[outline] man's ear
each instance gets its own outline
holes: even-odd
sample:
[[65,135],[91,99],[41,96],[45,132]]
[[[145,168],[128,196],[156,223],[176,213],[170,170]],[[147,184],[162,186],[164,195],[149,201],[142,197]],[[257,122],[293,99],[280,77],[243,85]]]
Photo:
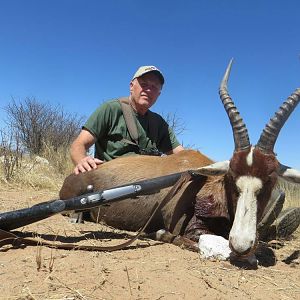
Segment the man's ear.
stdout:
[[129,87],[130,89],[130,93],[132,91],[133,87],[133,80],[131,80],[130,83]]

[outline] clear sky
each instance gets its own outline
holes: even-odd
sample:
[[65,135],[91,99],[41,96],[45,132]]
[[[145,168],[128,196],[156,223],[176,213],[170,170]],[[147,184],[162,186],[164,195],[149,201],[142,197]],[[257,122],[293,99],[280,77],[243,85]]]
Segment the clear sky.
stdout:
[[[235,59],[229,83],[229,91],[247,126],[252,144],[256,144],[263,128],[281,104],[300,84],[300,27],[299,22],[300,0],[282,0],[187,0],[183,1],[169,0],[113,0],[107,1],[97,0],[25,0],[0,0],[0,127],[4,126],[3,119],[5,115],[3,108],[13,98],[20,100],[26,97],[35,97],[41,101],[63,105],[66,111],[88,117],[98,105],[107,99],[128,95],[130,79],[140,65],[156,65],[163,71],[166,81],[163,91],[153,110],[160,113],[174,113],[185,122],[186,131],[178,138],[185,145],[192,145],[215,160],[230,159],[233,149],[233,141],[231,127],[218,95],[218,87],[230,57]],[[298,106],[282,130],[275,147],[279,160],[283,163],[300,169],[300,108]]]

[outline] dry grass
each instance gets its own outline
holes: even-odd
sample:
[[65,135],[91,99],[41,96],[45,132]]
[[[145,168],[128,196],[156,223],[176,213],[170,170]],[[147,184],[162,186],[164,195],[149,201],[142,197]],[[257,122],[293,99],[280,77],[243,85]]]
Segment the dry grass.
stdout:
[[282,179],[279,179],[278,184],[279,188],[283,190],[285,192],[286,198],[284,206],[285,208],[290,207],[299,207],[300,205],[300,185],[288,182]]
[[47,166],[38,164],[22,163],[21,167],[17,170],[12,178],[9,182],[6,181],[2,170],[0,172],[0,182],[9,185],[13,186],[15,188],[25,188],[30,187],[36,189],[42,189],[57,190],[61,186],[64,176],[61,174],[57,174],[54,169],[51,165]]
[[70,174],[72,171],[74,167],[69,154],[69,147],[62,147],[58,149],[54,149],[54,147],[48,144],[44,143],[43,151],[42,156],[48,160],[50,164],[58,174],[61,174],[66,176]]
[[61,149],[62,150],[55,151],[49,147],[46,147],[42,157],[36,156],[24,156],[17,167],[15,167],[14,171],[9,181],[6,180],[4,165],[0,162],[0,185],[10,185],[16,188],[24,188],[29,187],[37,189],[59,190],[62,184],[64,178],[72,172],[73,166],[68,154],[65,150]]

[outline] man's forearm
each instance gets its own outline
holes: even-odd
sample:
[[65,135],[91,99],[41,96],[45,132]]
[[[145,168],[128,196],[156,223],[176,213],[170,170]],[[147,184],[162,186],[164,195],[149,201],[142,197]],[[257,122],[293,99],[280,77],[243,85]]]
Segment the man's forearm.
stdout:
[[74,164],[75,165],[76,165],[83,159],[87,156],[87,149],[83,145],[73,144],[71,147],[70,152],[71,158]]

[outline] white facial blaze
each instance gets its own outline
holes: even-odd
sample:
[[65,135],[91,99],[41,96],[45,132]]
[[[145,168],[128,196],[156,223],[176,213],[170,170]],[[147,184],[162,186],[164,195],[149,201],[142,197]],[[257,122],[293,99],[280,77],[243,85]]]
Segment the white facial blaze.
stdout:
[[248,155],[247,156],[246,161],[248,166],[252,166],[253,162],[253,153],[254,147],[251,147],[251,149]]
[[253,247],[255,243],[256,237],[257,210],[257,199],[256,195],[262,187],[262,181],[258,178],[250,176],[242,176],[237,180],[236,184],[240,192],[238,200],[237,205],[234,222],[232,228],[230,232],[229,238],[232,248],[238,253],[243,253],[247,251]]

